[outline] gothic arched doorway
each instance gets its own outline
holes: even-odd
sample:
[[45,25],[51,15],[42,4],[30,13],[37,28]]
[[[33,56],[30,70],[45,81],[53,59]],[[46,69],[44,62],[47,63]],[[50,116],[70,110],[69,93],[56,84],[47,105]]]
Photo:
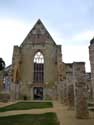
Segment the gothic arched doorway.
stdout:
[[38,86],[36,88],[36,83],[38,85],[39,84],[43,84],[44,82],[44,58],[43,54],[39,51],[35,54],[34,58],[33,63],[34,61],[34,70],[33,77],[33,81],[35,85],[35,87],[33,89],[33,95],[34,99],[43,99],[43,87],[41,86],[42,87]]

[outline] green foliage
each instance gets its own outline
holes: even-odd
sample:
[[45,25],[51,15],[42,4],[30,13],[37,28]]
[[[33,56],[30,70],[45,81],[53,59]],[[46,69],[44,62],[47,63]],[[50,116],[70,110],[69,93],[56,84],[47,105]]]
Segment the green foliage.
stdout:
[[15,104],[14,104],[4,107],[0,108],[0,112],[2,112],[14,110],[23,110],[34,109],[45,108],[49,108],[53,107],[53,106],[52,102],[19,102]]
[[5,67],[5,63],[1,57],[0,59],[0,71],[4,69]]
[[94,103],[90,103],[89,101],[88,106],[90,107],[94,107]]
[[88,109],[93,112],[94,112],[94,102],[88,102]]

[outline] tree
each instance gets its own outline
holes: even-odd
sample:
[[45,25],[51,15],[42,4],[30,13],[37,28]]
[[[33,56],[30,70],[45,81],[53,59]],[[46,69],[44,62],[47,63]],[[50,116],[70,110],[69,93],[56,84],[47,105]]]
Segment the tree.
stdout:
[[5,63],[1,57],[0,59],[0,71],[4,69],[5,67]]

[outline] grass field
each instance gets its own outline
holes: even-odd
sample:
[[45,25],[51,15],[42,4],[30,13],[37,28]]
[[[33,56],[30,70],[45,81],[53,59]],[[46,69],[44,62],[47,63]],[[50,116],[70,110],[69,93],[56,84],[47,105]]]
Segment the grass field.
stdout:
[[88,109],[93,112],[94,112],[94,102],[88,102]]
[[0,117],[0,125],[59,125],[59,121],[58,123],[57,117],[55,113],[49,112],[51,113],[37,114],[29,114],[17,115],[4,117]]
[[0,112],[2,112],[14,110],[22,110],[35,109],[48,108],[54,107],[53,106],[52,102],[19,102],[15,104],[14,104],[4,107],[0,108]]

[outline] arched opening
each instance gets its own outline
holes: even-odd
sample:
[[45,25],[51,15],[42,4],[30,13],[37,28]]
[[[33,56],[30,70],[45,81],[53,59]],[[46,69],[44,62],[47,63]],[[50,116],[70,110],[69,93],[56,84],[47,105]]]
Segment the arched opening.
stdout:
[[34,84],[35,82],[35,87],[33,89],[33,96],[35,100],[39,100],[43,99],[43,87],[36,87],[36,84],[40,84],[44,83],[44,58],[43,54],[39,51],[35,54],[34,58],[33,63],[34,61],[34,72],[33,77],[34,75],[33,80]]
[[33,59],[34,63],[34,75],[33,79],[34,83],[43,83],[44,81],[44,56],[43,55],[40,51],[36,53],[34,57],[34,61]]

